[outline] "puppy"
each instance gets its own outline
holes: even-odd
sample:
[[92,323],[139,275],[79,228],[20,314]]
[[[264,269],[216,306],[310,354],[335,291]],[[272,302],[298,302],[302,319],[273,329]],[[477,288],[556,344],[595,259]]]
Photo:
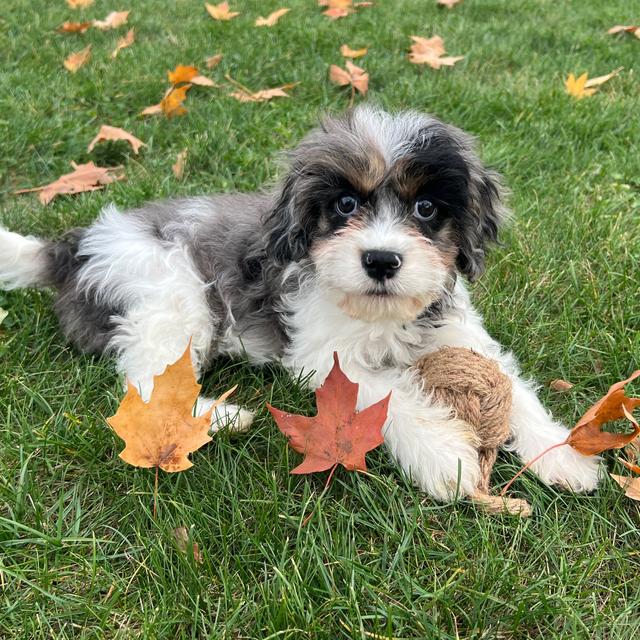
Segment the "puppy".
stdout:
[[[198,375],[218,353],[244,357],[257,364],[275,360],[283,363],[294,375],[308,374],[312,388],[323,383],[337,351],[346,374],[360,385],[359,405],[365,407],[393,391],[384,435],[387,448],[417,486],[438,500],[473,494],[479,478],[478,456],[465,426],[445,408],[431,405],[410,368],[422,355],[445,345],[469,347],[497,361],[514,382],[510,448],[526,461],[567,436],[567,430],[551,418],[538,399],[531,383],[520,378],[515,360],[489,336],[471,302],[463,278],[474,280],[484,272],[486,251],[507,216],[498,175],[481,164],[469,135],[428,115],[411,112],[389,114],[372,107],[360,107],[341,118],[327,119],[291,152],[285,177],[270,193],[220,195],[169,200],[122,212],[110,204],[91,227],[74,230],[52,242],[0,230],[0,281],[4,288],[55,287],[55,309],[65,336],[83,351],[114,355],[119,370],[148,398],[156,375],[182,354],[189,342]],[[598,482],[598,460],[565,447],[551,451],[532,467],[542,480],[580,491],[592,490]],[[228,404],[216,417],[212,429],[226,421],[245,428],[252,415]],[[196,410],[204,412],[213,400],[201,397]]]

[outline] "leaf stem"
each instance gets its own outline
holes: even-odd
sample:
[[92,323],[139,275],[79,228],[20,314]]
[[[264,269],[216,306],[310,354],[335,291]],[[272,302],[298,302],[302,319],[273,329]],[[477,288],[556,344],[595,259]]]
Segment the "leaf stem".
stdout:
[[[324,487],[322,492],[318,498],[317,503],[323,498],[327,491],[335,471],[339,463],[337,461],[332,467]],[[313,509],[310,514],[306,517],[302,523],[302,527],[306,526],[313,514],[315,509]]]
[[561,446],[567,445],[569,443],[566,441],[562,441],[564,442],[557,443],[543,450],[543,451],[528,462],[516,473],[502,490],[499,495],[503,498],[508,490],[519,476],[520,476],[527,470],[536,462],[546,454],[550,451]]
[[157,509],[158,486],[159,474],[159,467],[157,464],[155,467],[155,478],[154,489],[153,512],[153,518],[156,519]]

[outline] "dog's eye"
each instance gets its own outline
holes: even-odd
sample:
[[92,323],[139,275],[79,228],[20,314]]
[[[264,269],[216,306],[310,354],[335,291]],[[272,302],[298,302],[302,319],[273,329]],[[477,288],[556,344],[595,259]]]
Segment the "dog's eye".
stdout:
[[429,221],[433,219],[437,214],[437,207],[429,200],[425,198],[421,198],[416,201],[414,211],[414,216],[422,221]]
[[335,209],[338,214],[342,216],[347,217],[353,215],[357,210],[360,204],[357,198],[348,194],[346,194],[339,197],[335,202]]

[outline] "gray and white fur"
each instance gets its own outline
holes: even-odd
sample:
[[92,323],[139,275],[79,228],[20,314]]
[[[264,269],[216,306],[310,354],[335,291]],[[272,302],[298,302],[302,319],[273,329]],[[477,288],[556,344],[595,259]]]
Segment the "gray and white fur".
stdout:
[[[359,405],[365,407],[393,391],[384,434],[389,451],[418,486],[437,499],[473,494],[480,475],[476,447],[468,428],[449,409],[432,405],[411,368],[419,357],[444,345],[469,347],[497,360],[514,381],[510,447],[526,461],[567,436],[567,429],[552,418],[542,406],[531,383],[520,378],[514,358],[489,336],[470,300],[463,278],[477,279],[484,271],[486,253],[507,216],[499,176],[481,164],[469,135],[430,116],[412,112],[389,114],[373,107],[360,107],[340,118],[328,118],[289,154],[286,174],[272,191],[167,200],[124,212],[108,205],[91,227],[73,230],[58,240],[45,241],[0,229],[0,283],[5,289],[36,286],[56,288],[55,309],[65,336],[83,351],[112,354],[120,371],[149,398],[154,378],[181,355],[189,342],[198,374],[219,354],[243,356],[257,364],[279,360],[295,374],[307,373],[314,388],[327,376],[335,350],[347,375],[360,384]],[[598,460],[565,447],[550,452],[532,467],[542,480],[582,491],[594,489],[598,480]],[[250,423],[251,413],[228,405],[216,414],[213,428],[226,421],[241,429]],[[200,398],[198,412],[210,407],[212,399]]]

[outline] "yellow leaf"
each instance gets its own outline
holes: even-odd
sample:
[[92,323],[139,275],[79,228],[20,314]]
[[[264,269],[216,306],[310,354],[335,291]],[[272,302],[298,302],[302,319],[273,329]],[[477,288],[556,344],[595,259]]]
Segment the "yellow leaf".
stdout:
[[265,26],[269,27],[273,26],[277,23],[280,18],[291,10],[288,8],[282,8],[273,12],[266,18],[258,17],[255,23],[255,26]]
[[344,57],[353,59],[361,57],[367,54],[368,48],[365,47],[360,49],[351,49],[347,44],[343,44],[340,48],[340,52]]
[[224,1],[217,5],[213,5],[209,3],[205,2],[205,6],[207,11],[212,18],[216,20],[223,21],[227,21],[239,15],[239,12],[230,11],[228,2]]

